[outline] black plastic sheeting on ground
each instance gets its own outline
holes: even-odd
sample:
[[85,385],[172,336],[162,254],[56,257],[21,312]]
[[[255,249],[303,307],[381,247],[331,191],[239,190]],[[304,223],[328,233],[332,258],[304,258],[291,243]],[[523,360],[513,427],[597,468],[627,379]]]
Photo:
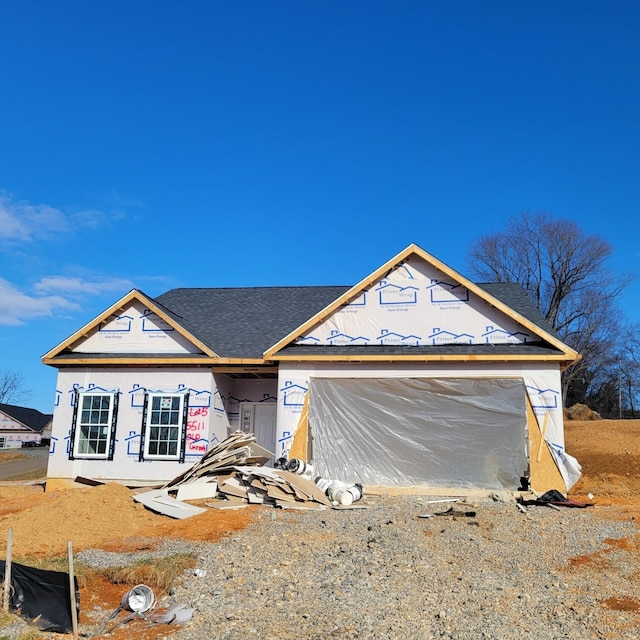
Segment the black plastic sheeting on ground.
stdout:
[[[73,624],[70,603],[71,603],[69,573],[38,569],[11,562],[10,599],[9,605],[11,611],[19,615],[42,631],[48,631],[58,633],[69,633],[73,631]],[[4,581],[6,562],[0,559],[0,588]],[[77,581],[74,576],[76,609],[79,614],[79,595]]]
[[519,503],[526,506],[535,505],[551,505],[557,507],[563,507],[584,508],[594,506],[594,503],[584,503],[575,501],[567,497],[559,491],[554,489],[552,489],[533,500],[526,500],[520,499]]

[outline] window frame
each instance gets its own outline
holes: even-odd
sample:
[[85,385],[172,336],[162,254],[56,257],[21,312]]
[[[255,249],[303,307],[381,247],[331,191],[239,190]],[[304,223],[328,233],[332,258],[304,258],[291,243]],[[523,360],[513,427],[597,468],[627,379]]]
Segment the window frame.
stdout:
[[[69,448],[69,459],[105,460],[112,461],[114,456],[115,448],[115,439],[119,401],[119,391],[113,391],[95,390],[87,391],[76,390],[74,401],[74,407]],[[106,431],[105,444],[105,451],[96,453],[86,452],[79,452],[84,426],[90,427],[97,427]],[[82,415],[84,410],[90,411],[105,411],[103,407],[83,407],[84,403],[87,398],[109,398],[109,405],[107,411],[107,419],[99,423],[83,422]],[[98,443],[104,439],[99,435]],[[85,439],[91,442],[91,437]]]
[[[185,462],[187,426],[189,403],[189,393],[145,392],[143,413],[142,418],[139,461],[165,461],[181,463]],[[175,454],[163,453],[150,453],[150,448],[152,443],[162,444],[162,442],[170,443],[175,442],[177,446]],[[153,424],[154,414],[165,411],[178,416],[178,424],[172,422]],[[179,408],[153,408],[153,402],[157,397],[161,402],[163,398],[179,399]],[[177,437],[173,438],[151,438],[153,429],[170,429],[178,428]]]

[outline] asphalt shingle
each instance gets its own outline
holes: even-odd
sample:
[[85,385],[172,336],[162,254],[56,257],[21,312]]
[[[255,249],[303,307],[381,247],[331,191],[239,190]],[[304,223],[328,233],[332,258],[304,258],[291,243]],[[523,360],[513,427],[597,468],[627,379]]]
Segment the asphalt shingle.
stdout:
[[[310,286],[304,287],[202,288],[181,288],[168,291],[154,299],[179,320],[182,326],[207,345],[221,357],[232,358],[261,358],[264,352],[349,290],[349,286]],[[417,354],[432,355],[436,353],[463,354],[462,346],[452,345],[419,348],[413,347],[383,347],[372,345],[366,346],[340,347],[292,346],[286,348],[286,355],[297,355],[329,353],[378,354]],[[552,328],[521,287],[514,283],[485,283],[478,286],[550,334],[555,335]],[[506,356],[521,352],[536,355],[559,352],[543,342],[504,346],[500,349],[493,345],[466,345],[464,354],[475,355],[502,353]]]

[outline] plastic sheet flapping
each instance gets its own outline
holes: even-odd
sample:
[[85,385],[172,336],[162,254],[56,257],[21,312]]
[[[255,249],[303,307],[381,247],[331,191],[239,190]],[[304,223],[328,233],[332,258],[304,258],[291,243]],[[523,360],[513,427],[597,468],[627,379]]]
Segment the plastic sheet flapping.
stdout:
[[580,477],[582,472],[582,467],[576,459],[565,452],[564,450],[557,446],[549,445],[549,449],[563,478],[565,483],[566,491],[569,491],[574,485]]
[[516,490],[528,471],[526,432],[526,392],[521,379],[475,378],[440,379],[426,378],[351,378],[347,379],[311,378],[309,386],[309,421],[313,443],[314,463],[318,474],[348,482],[375,485],[426,485],[430,486]]
[[[11,566],[10,595],[10,610],[18,614],[36,626],[41,630],[58,633],[70,633],[73,628],[71,608],[70,582],[68,573],[34,568],[13,562]],[[75,577],[75,592],[74,596],[77,611],[79,614],[79,593]],[[6,565],[5,560],[0,560],[0,579],[4,580]]]

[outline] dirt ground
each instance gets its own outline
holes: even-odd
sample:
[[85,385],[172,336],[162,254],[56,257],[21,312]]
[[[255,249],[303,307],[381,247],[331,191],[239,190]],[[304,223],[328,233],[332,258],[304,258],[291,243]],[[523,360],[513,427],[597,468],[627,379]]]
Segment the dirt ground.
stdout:
[[[594,420],[585,422],[573,421],[565,421],[565,447],[568,453],[575,457],[582,466],[582,476],[570,491],[570,497],[587,502],[592,502],[596,505],[614,505],[620,507],[620,514],[640,519],[640,420]],[[594,496],[591,500],[589,494]]]
[[[46,492],[42,483],[4,483],[0,488],[0,557],[5,558],[8,529],[12,529],[12,557],[15,562],[32,565],[42,558],[67,557],[69,540],[74,553],[90,548],[100,548],[110,551],[129,551],[144,548],[167,537],[214,541],[245,527],[257,513],[254,507],[235,511],[210,509],[206,513],[182,520],[175,520],[149,511],[131,499],[131,490],[113,483],[100,486]],[[615,505],[617,517],[639,519],[640,515],[640,420],[611,421],[607,420],[567,421],[565,425],[566,450],[581,462],[583,474],[568,496],[574,499],[595,504],[594,517],[600,517],[597,507]],[[80,597],[85,610],[98,606],[109,612],[117,607],[126,591],[135,585],[114,585],[98,577],[81,586]],[[169,636],[173,628],[161,624],[149,629],[140,629],[134,637],[146,640]],[[120,640],[131,636],[131,629],[123,628],[108,636],[113,640]],[[640,545],[634,544],[636,561],[640,567]],[[597,566],[590,562],[586,570],[593,570]],[[84,621],[81,610],[80,625]]]

